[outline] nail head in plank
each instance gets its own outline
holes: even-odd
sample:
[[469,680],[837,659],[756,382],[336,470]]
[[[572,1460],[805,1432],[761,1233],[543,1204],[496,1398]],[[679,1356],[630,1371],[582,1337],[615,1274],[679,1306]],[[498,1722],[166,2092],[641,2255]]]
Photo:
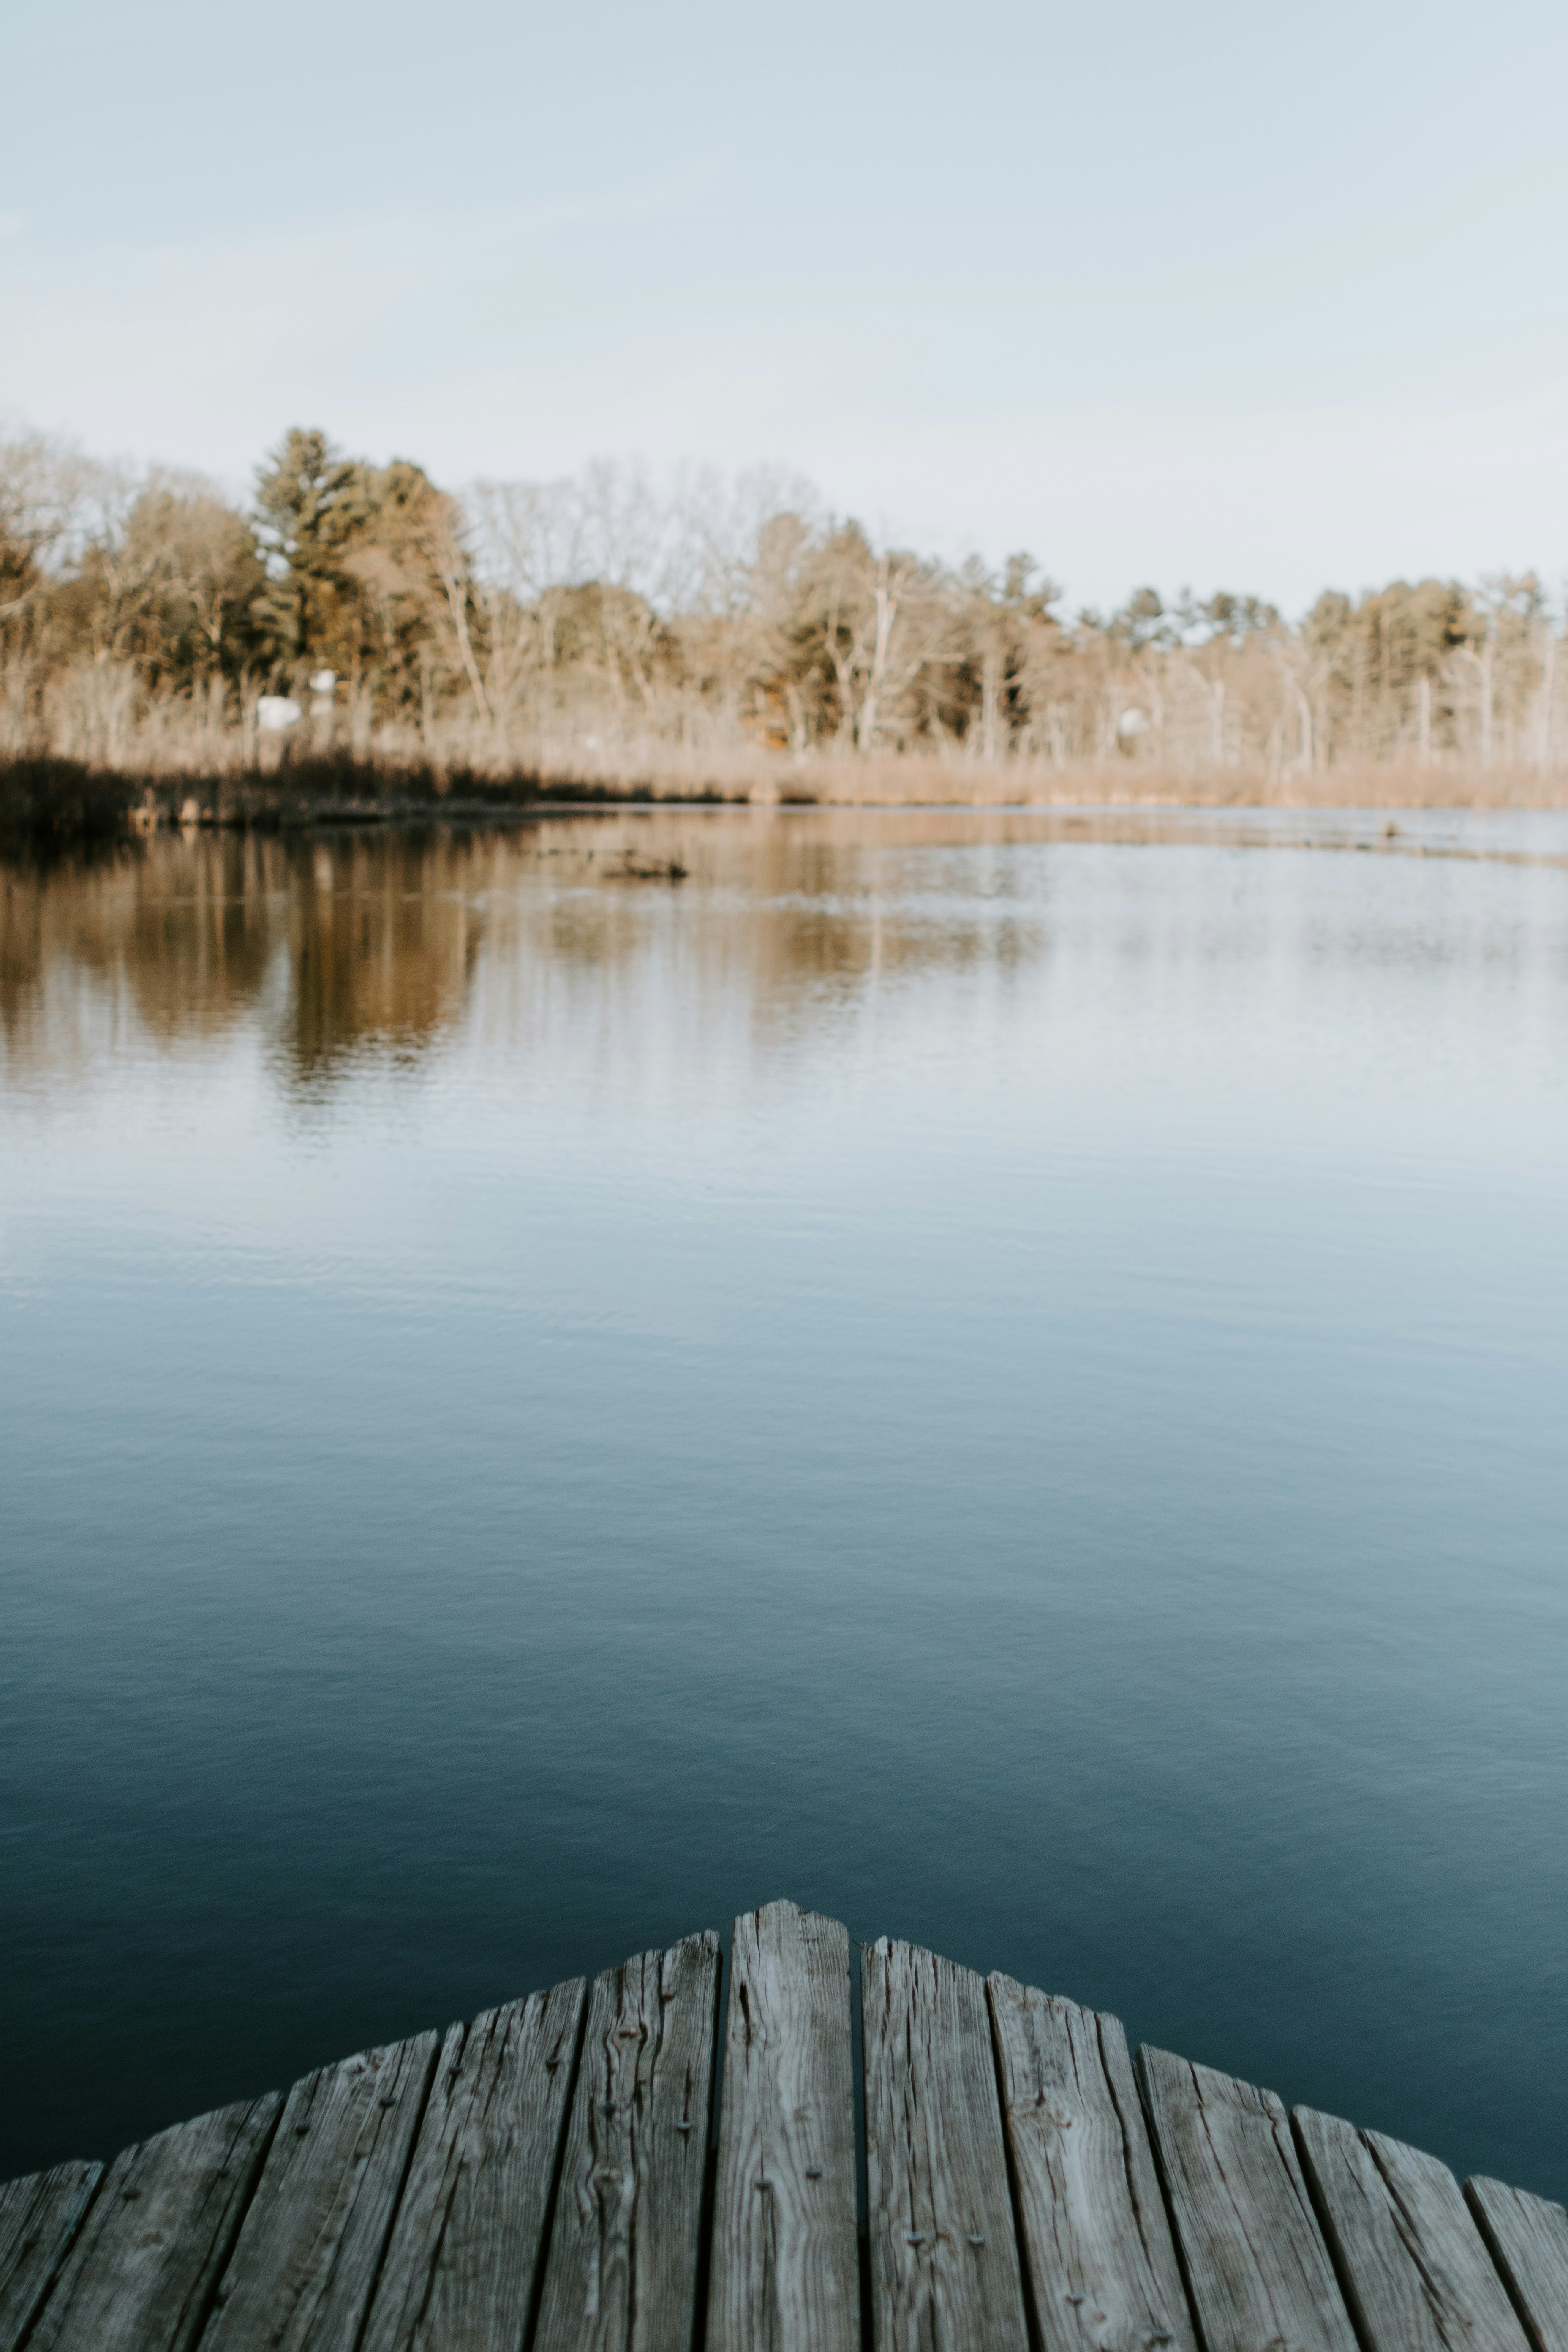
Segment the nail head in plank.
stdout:
[[437,2048],[437,2036],[431,2031],[401,2043],[373,2049],[305,2077],[293,2086],[218,2293],[218,2305],[202,2352],[350,2352],[363,2324],[417,2128]]
[[1274,2094],[1146,2046],[1137,2060],[1193,2302],[1209,2352],[1356,2352],[1356,2339],[1323,2238],[1312,2210],[1284,2107]]
[[27,2346],[30,2352],[187,2352],[197,2338],[283,2101],[270,2094],[186,2122],[121,2152],[100,2186]]
[[1026,2352],[1027,2333],[984,1985],[980,1977],[916,1948],[883,1938],[863,1957],[862,1984],[868,2216],[875,2341],[887,2347],[925,2345],[984,2347],[984,2352]]
[[987,1981],[1005,2123],[1016,2185],[1022,2237],[1046,2352],[1143,2352],[1166,2345],[1175,2352],[1197,2352],[1196,2340],[1121,2022],[994,1973]]
[[600,1976],[593,1986],[551,2236],[535,2347],[543,2352],[689,2352],[695,2323],[699,2252],[716,2036],[721,1957],[717,1937],[706,1931],[663,1952],[643,1954]]
[[100,2163],[74,2160],[0,2186],[0,2352],[13,2352],[31,2325],[59,2269],[104,2168]]
[[1561,2205],[1486,2178],[1474,2178],[1466,2184],[1465,2195],[1539,2352],[1568,2352],[1568,2213]]
[[708,2352],[859,2352],[860,2324],[848,1935],[841,1923],[778,1902],[736,1918],[733,1930],[707,2334]]
[[1310,2181],[1355,2318],[1371,2352],[1528,2352],[1527,2339],[1454,2177],[1438,2159],[1321,2112],[1298,2107],[1293,2118]]
[[468,2026],[453,2026],[445,2039],[363,2339],[362,2352],[459,2352],[459,2347],[521,2346],[542,2247],[545,2218],[566,2113],[586,1986],[581,1978],[486,2013]]

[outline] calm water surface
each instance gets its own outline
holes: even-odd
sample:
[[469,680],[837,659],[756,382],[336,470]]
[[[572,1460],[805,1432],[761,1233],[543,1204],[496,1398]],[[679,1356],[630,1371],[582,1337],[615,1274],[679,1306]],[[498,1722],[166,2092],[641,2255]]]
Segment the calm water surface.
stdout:
[[[1568,2191],[1568,1605],[1563,1442],[1568,1324],[1568,833],[1562,820],[1223,820],[697,812],[553,821],[500,835],[165,842],[107,866],[0,876],[0,1965],[6,2037],[0,2172],[92,2153],[346,2052],[606,1962],[779,1894],[1120,2011],[1131,2032],[1546,2192]],[[623,877],[626,849],[689,866],[679,886]]]

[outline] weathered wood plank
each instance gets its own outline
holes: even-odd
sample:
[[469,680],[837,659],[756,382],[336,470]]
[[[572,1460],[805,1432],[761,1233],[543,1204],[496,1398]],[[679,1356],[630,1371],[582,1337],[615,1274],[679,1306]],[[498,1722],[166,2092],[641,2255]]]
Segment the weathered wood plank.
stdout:
[[218,2289],[217,2308],[202,2347],[207,2352],[353,2352],[380,2264],[437,2054],[439,2037],[431,2031],[404,2042],[371,2050],[305,2077],[290,2090],[254,2196]]
[[1307,2171],[1352,2312],[1370,2352],[1528,2352],[1527,2338],[1454,2176],[1435,2158],[1314,2110],[1297,2108],[1293,2117]]
[[1539,2352],[1568,2352],[1568,2213],[1563,2206],[1483,2177],[1468,2180],[1464,2192],[1499,2268],[1524,2317],[1528,2332]]
[[1197,2318],[1209,2352],[1356,2352],[1356,2339],[1304,2181],[1285,2109],[1275,2095],[1147,2046],[1139,2053],[1138,2065]]
[[522,2342],[542,2246],[547,2207],[567,2110],[586,1988],[581,1978],[482,2015],[470,2025],[452,2027],[444,2043],[363,2339],[362,2352],[469,2352],[469,2347],[520,2347]]
[[988,1986],[1005,2122],[1016,2186],[1023,2242],[1046,2352],[1147,2352],[1150,2346],[1171,2345],[1178,2352],[1197,2352],[1197,2344],[1121,2022],[994,1973]]
[[849,1938],[843,1925],[777,1901],[734,1921],[707,2330],[708,2352],[858,2352],[860,2338]]
[[91,2203],[28,2346],[28,2352],[184,2352],[196,2342],[282,2104],[279,2095],[271,2094],[189,2121],[123,2151],[113,2163]]
[[549,2250],[536,2344],[541,2352],[689,2352],[694,2330],[721,1966],[718,1939],[707,1931],[664,1952],[647,1952],[599,1977],[593,1986]]
[[883,1939],[864,1955],[862,1982],[868,2209],[873,2318],[877,2346],[889,2352],[930,2347],[975,2352],[1026,2352],[1027,2333],[984,1985],[980,1977],[910,1945]]
[[59,2269],[104,2168],[101,2164],[77,2160],[0,2186],[0,2352],[12,2352],[28,2329]]

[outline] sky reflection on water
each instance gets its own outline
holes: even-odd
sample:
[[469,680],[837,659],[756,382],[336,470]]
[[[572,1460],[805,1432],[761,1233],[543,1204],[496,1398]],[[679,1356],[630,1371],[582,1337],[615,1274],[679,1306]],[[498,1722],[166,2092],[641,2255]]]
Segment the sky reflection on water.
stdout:
[[[1255,821],[679,812],[550,822],[506,835],[171,841],[98,867],[5,877],[0,950],[0,1466],[5,1481],[1,1960],[16,2079],[0,2131],[0,2172],[92,2152],[355,2047],[607,1961],[779,1893],[1120,2011],[1131,2031],[1482,2168],[1562,2196],[1568,1764],[1563,1488],[1568,893],[1561,819],[1431,820],[1394,844],[1366,822]],[[609,878],[627,842],[692,868],[679,887]]]

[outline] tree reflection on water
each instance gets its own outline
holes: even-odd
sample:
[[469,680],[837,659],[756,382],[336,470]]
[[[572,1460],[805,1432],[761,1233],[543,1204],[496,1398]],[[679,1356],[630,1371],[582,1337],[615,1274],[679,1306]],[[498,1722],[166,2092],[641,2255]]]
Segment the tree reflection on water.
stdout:
[[[879,887],[889,859],[908,849],[1041,835],[1042,820],[938,814],[725,812],[720,818],[662,810],[634,815],[552,818],[497,831],[344,831],[294,838],[196,831],[124,846],[116,856],[8,877],[0,920],[0,1024],[11,1068],[84,1066],[123,1045],[132,1031],[155,1046],[216,1039],[243,1024],[259,1024],[281,1083],[313,1091],[372,1053],[402,1059],[437,1047],[465,1017],[484,961],[507,966],[522,1006],[547,973],[629,974],[640,960],[665,947],[705,994],[739,987],[761,1027],[786,1020],[799,997],[916,967],[1022,954],[1038,929],[1032,914],[1012,928],[887,898]],[[679,881],[654,871],[662,861],[686,869]]]

